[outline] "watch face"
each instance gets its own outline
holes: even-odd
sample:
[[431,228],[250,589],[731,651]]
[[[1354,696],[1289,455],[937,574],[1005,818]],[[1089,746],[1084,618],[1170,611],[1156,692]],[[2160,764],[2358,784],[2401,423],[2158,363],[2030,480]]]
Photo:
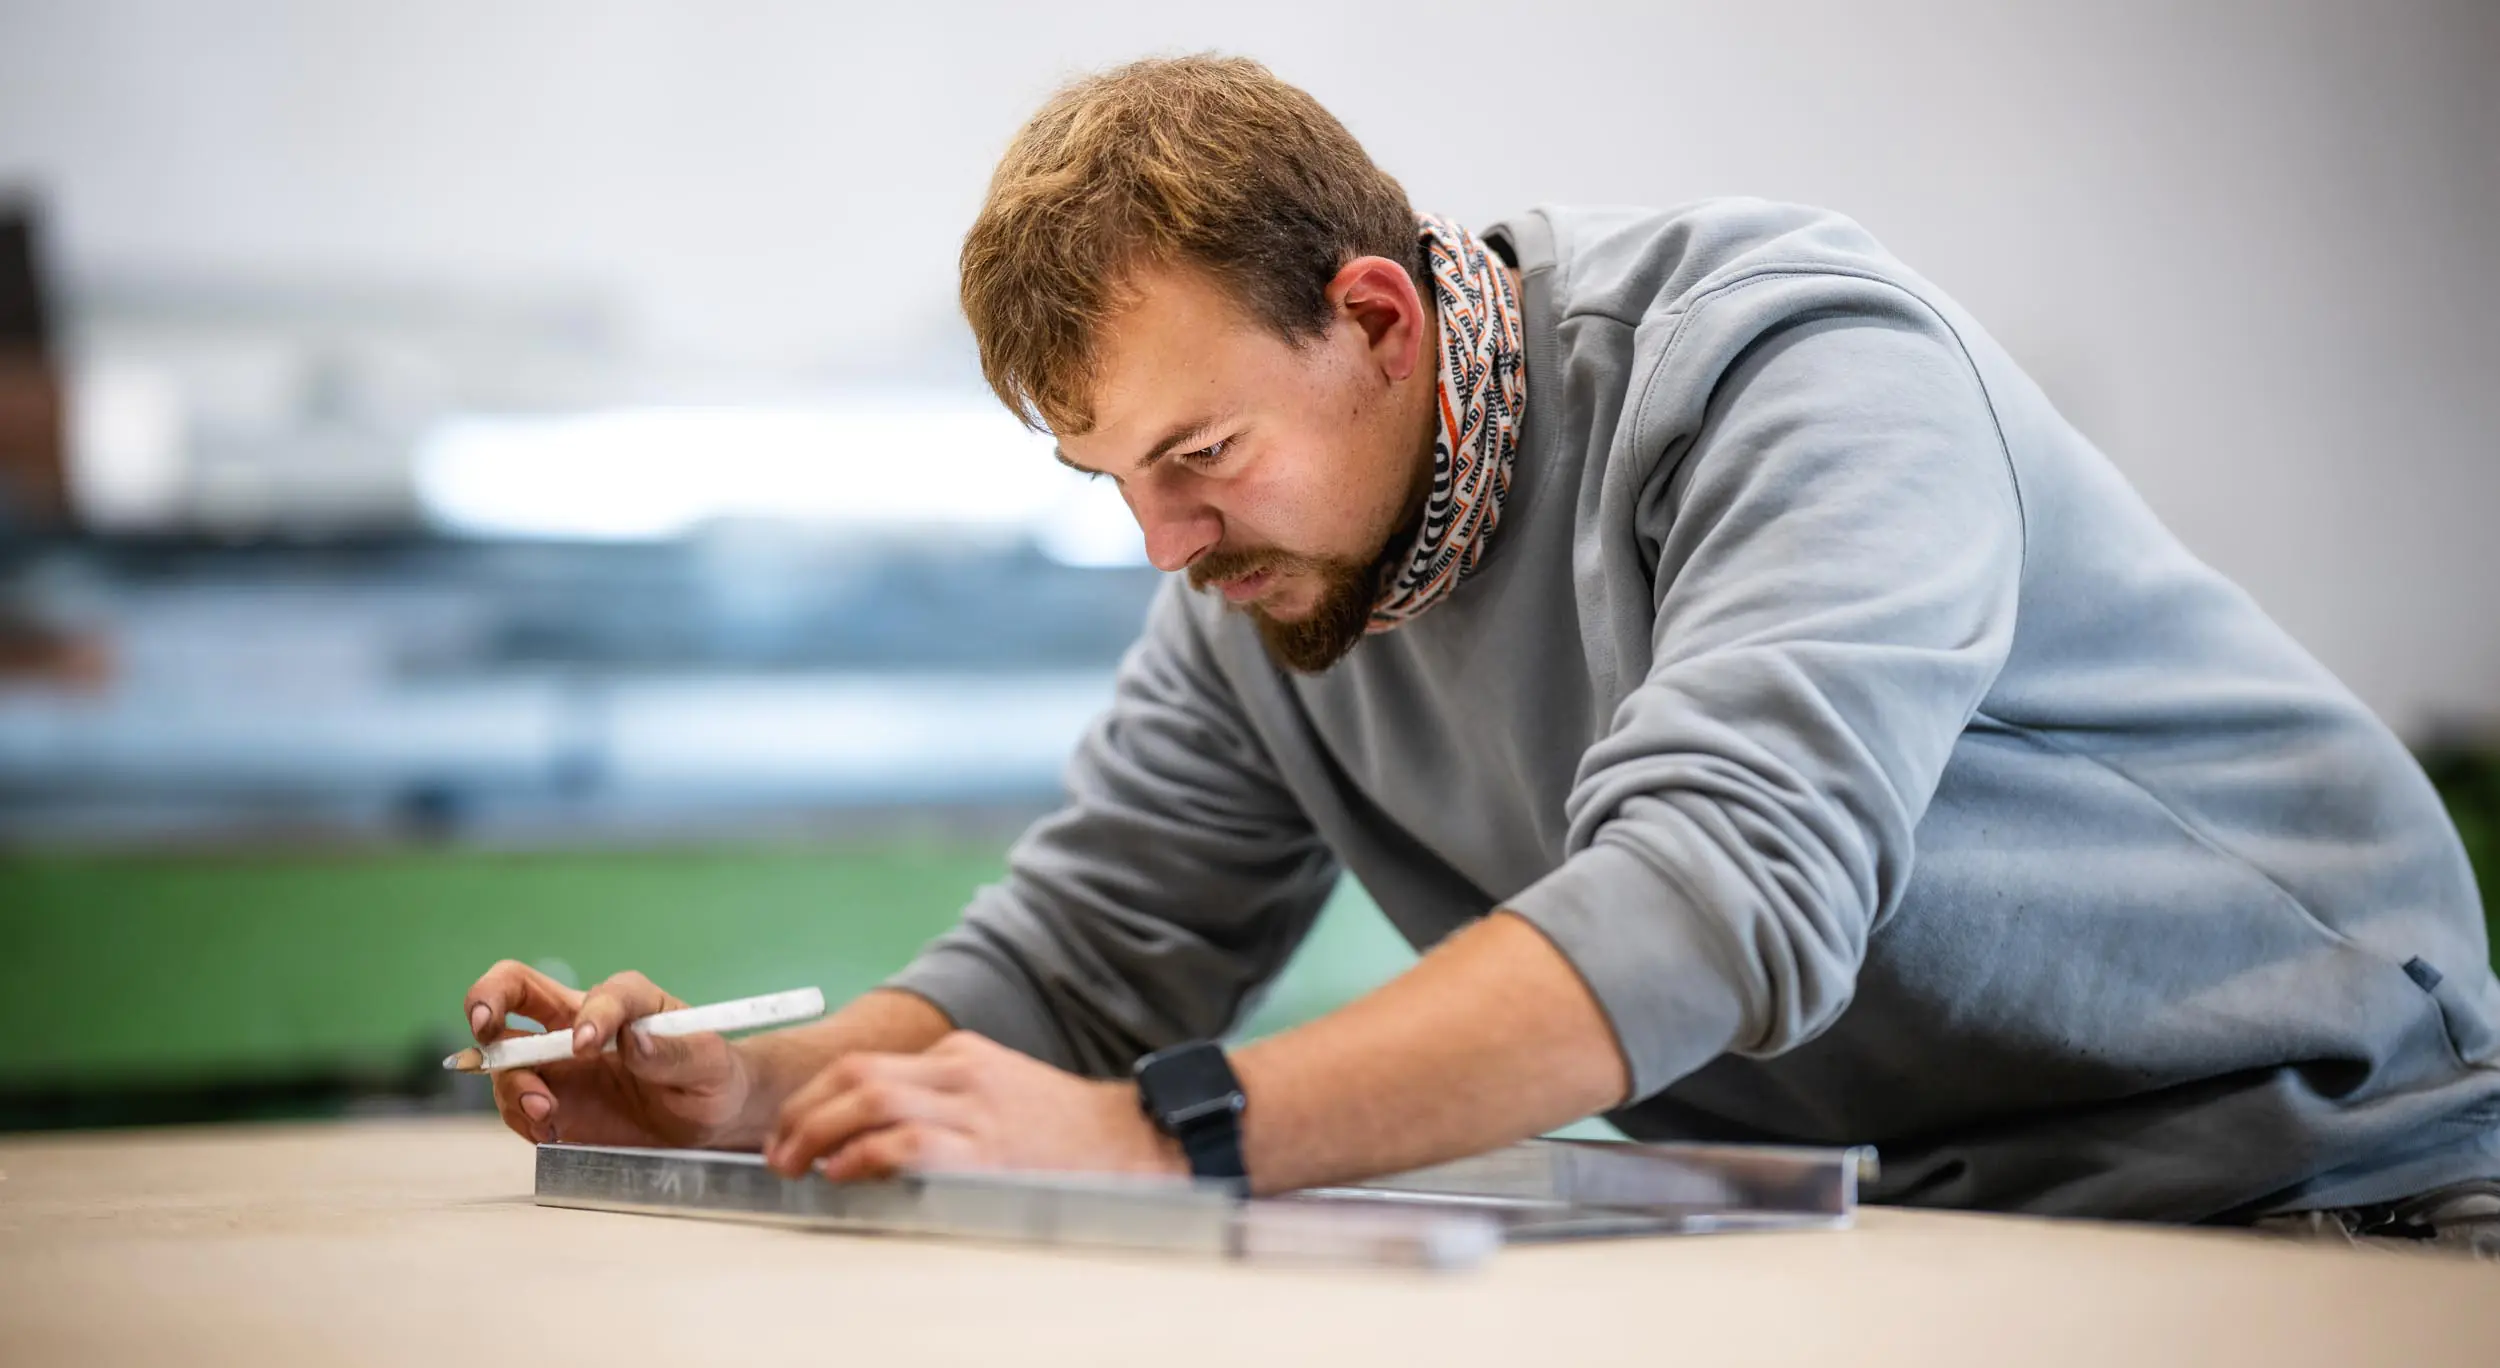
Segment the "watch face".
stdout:
[[1201,1118],[1242,1110],[1245,1099],[1220,1047],[1199,1043],[1148,1057],[1137,1069],[1142,1101],[1167,1127],[1176,1129]]

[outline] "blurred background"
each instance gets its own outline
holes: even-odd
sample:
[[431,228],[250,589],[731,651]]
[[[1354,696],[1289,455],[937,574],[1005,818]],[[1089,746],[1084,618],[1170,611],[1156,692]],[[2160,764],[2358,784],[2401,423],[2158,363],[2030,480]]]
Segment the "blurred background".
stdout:
[[[1479,226],[1539,201],[1661,204],[1741,192],[1845,210],[1985,320],[2194,549],[2237,579],[2425,754],[2493,888],[2500,778],[2500,5],[2447,2],[1595,4],[855,4],[582,0],[0,0],[0,1128],[480,1105],[436,1071],[474,974],[509,955],[581,983],[640,967],[694,1001],[818,983],[837,996],[870,986],[948,922],[1041,809],[1157,584],[1115,494],[1076,481],[986,396],[954,300],[954,255],[995,158],[1024,115],[1061,79],[1133,56],[1213,48],[1255,55],[1332,107],[1422,205]],[[1245,1031],[1304,1019],[1395,971],[1407,953],[1351,885]]]

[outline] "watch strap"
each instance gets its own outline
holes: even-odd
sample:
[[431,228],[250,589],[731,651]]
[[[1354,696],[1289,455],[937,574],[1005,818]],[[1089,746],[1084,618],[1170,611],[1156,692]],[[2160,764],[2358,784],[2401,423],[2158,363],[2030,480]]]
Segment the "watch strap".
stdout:
[[1182,1128],[1176,1139],[1180,1143],[1194,1178],[1231,1182],[1246,1189],[1247,1175],[1238,1113],[1227,1112],[1205,1118]]

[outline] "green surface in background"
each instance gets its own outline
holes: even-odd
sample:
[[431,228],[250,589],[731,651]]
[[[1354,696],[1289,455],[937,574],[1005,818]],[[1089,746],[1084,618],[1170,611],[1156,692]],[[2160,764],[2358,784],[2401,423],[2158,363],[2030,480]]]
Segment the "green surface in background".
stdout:
[[[464,989],[498,957],[561,965],[579,983],[638,968],[687,1001],[704,1002],[816,983],[838,1001],[876,984],[954,920],[973,889],[1002,872],[1002,847],[971,842],[780,848],[504,853],[421,849],[337,855],[27,856],[0,859],[0,1088],[145,1086],[332,1075],[409,1077],[467,1038],[459,1017]],[[1393,973],[1412,957],[1359,890],[1348,883],[1249,1028],[1263,1033],[1322,1012]]]

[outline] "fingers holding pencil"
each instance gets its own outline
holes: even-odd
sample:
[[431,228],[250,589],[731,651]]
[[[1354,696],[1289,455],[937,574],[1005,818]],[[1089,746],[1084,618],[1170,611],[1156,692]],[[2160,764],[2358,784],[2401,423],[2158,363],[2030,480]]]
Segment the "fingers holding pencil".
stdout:
[[530,1141],[685,1146],[714,1143],[745,1122],[754,1080],[741,1053],[724,1034],[790,1024],[820,1016],[826,1008],[821,990],[812,987],[689,1008],[639,974],[618,974],[587,993],[576,993],[515,961],[497,965],[472,988],[467,1004],[492,1018],[498,1011],[527,1010],[552,1028],[539,1035],[485,1031],[497,1037],[445,1059],[446,1068],[489,1071],[498,1112],[508,1128]]
[[[481,1048],[459,1052],[445,1061],[446,1067],[489,1069],[496,1050],[482,1048],[502,1042],[498,1050],[525,1044],[527,1055],[509,1061],[559,1067],[570,1060],[594,1060],[610,1047],[641,1039],[641,1032],[625,1033],[627,1024],[659,1013],[683,1009],[686,1005],[635,971],[617,974],[585,993],[568,987],[529,965],[508,959],[497,964],[472,987],[468,995],[467,1020]],[[641,1073],[675,1063],[686,1052],[625,1049],[623,1063]],[[505,1021],[509,1012],[540,1022],[546,1035],[514,1035]]]
[[[443,1065],[449,1069],[497,1071],[533,1065],[551,1067],[605,1060],[604,1067],[635,1060],[646,1074],[702,1060],[708,1047],[696,1044],[683,1051],[643,1047],[655,1038],[692,1038],[792,1024],[822,1015],[825,1007],[822,991],[813,987],[697,1007],[676,1006],[677,999],[651,987],[637,975],[622,984],[612,981],[586,996],[570,1014],[576,1024],[541,1033],[512,1035],[447,1056]],[[618,1045],[631,1041],[633,1049],[620,1052]],[[661,1009],[645,1013],[640,1009],[653,1006]]]

